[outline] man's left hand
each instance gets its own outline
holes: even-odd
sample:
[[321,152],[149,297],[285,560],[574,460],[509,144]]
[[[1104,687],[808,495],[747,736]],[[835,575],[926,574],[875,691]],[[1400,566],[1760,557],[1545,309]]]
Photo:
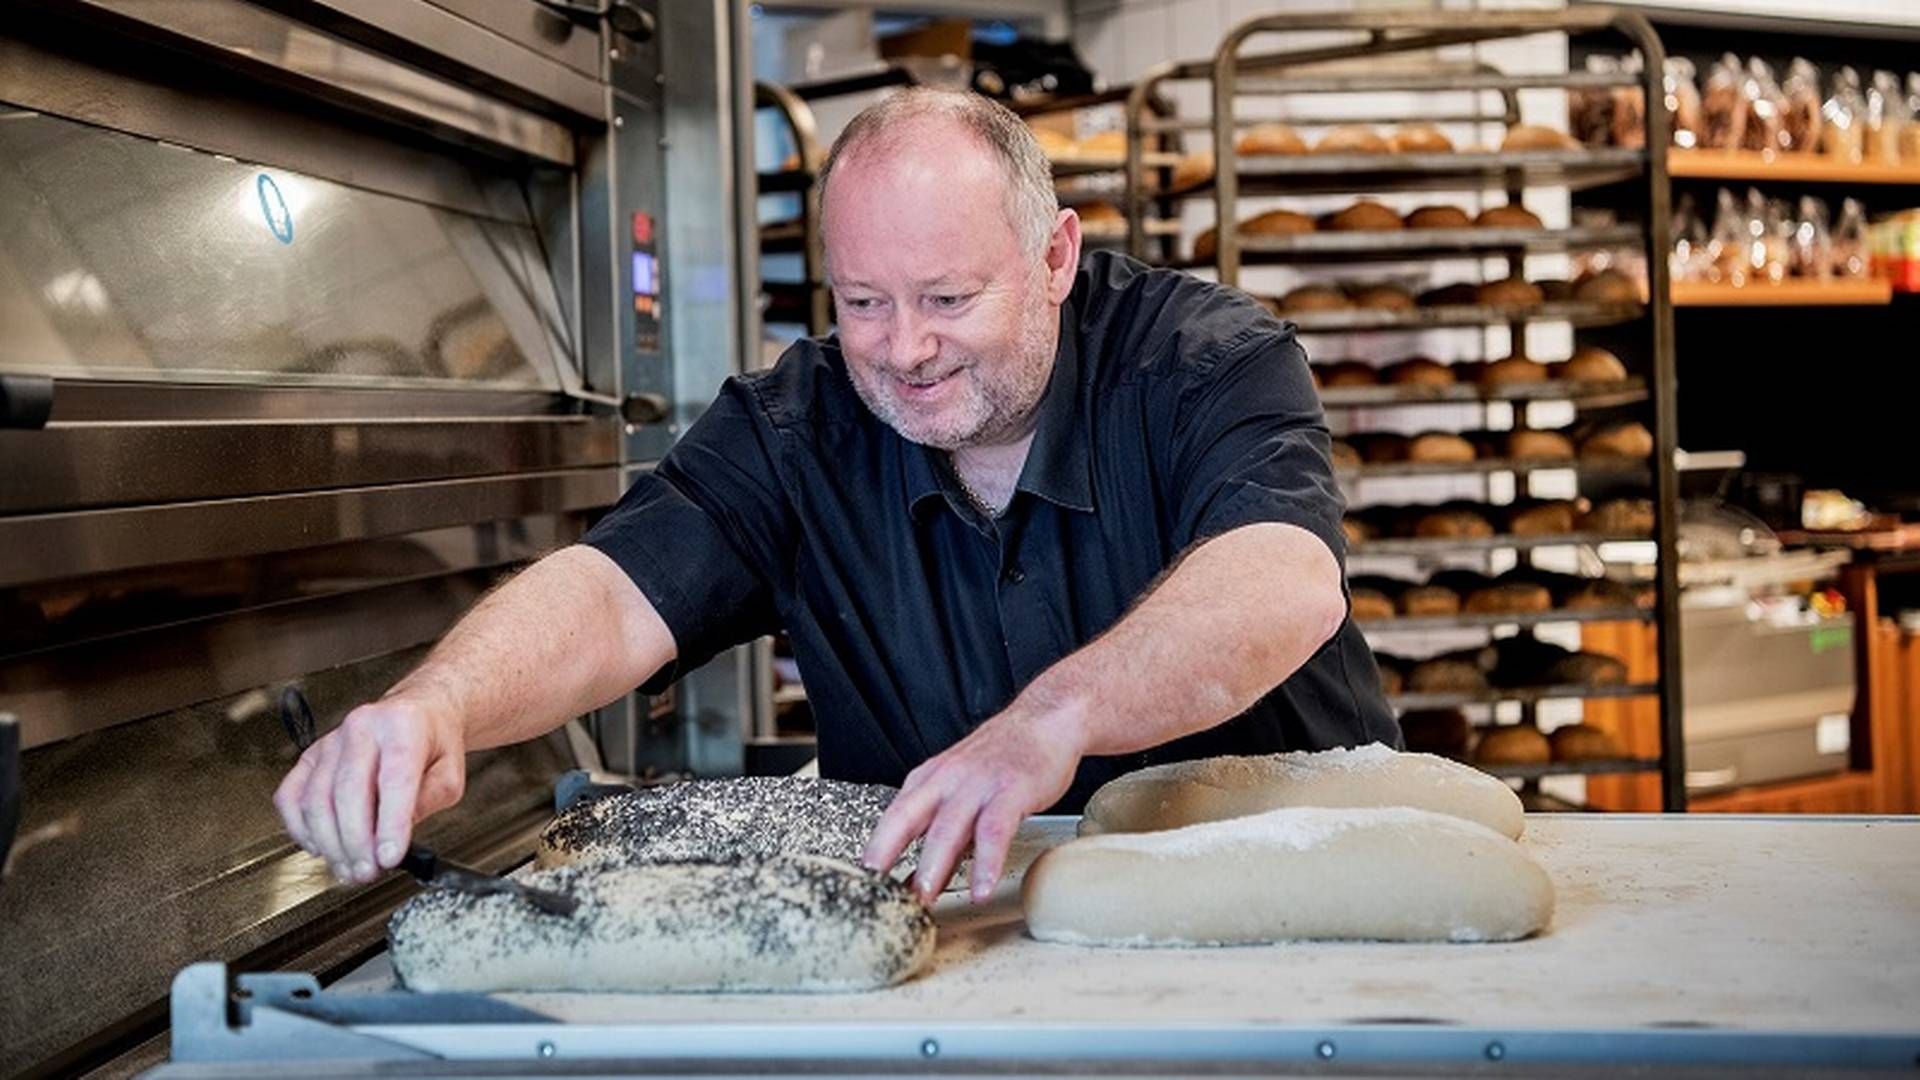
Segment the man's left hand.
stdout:
[[880,820],[863,858],[867,867],[890,868],[914,838],[924,836],[913,887],[925,903],[938,897],[969,845],[973,851],[970,896],[976,904],[990,897],[1001,875],[1016,829],[1027,816],[1054,804],[1067,792],[1083,753],[1084,727],[1074,709],[1057,706],[1025,708],[1017,700],[1014,706],[990,719],[954,746],[910,771],[900,792]]

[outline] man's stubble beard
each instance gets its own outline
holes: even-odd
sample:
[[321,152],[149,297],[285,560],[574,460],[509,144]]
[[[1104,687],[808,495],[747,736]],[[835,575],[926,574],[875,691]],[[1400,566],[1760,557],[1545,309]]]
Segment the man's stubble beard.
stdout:
[[908,441],[945,451],[1012,441],[1027,432],[1053,370],[1054,348],[1048,341],[1049,324],[1059,317],[1042,295],[1033,310],[1028,310],[1015,345],[1015,362],[1001,366],[998,377],[990,381],[982,379],[983,366],[977,356],[940,355],[906,375],[963,368],[957,377],[965,383],[966,397],[958,419],[943,425],[921,421],[896,401],[887,385],[895,376],[880,370],[873,373],[878,386],[870,386],[861,373],[881,366],[850,362],[847,369],[857,394],[873,414]]

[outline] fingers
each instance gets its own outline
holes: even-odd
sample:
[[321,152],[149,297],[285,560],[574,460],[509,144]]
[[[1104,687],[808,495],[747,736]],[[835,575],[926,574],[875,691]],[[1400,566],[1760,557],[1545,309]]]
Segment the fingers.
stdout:
[[962,795],[952,795],[943,801],[932,825],[927,831],[920,853],[914,887],[924,903],[930,903],[937,898],[951,878],[955,866],[972,839],[979,803]]
[[327,862],[335,877],[346,881],[350,876],[333,809],[333,793],[338,759],[339,739],[331,735],[315,744],[307,753],[314,761],[312,774],[302,796],[301,811],[305,831],[311,843],[310,849]]
[[334,875],[344,881],[368,882],[400,863],[417,819],[459,801],[465,786],[464,758],[456,742],[437,736],[424,714],[409,706],[383,703],[356,710],[345,722],[306,751],[277,789],[273,800],[291,836],[302,847],[327,861]]
[[433,781],[430,776],[423,780],[424,747],[420,743],[409,742],[390,748],[380,756],[376,780],[377,816],[375,831],[375,859],[379,869],[391,869],[399,864],[410,841],[416,810],[424,790]]
[[912,840],[925,832],[939,806],[939,800],[930,787],[923,785],[915,786],[910,776],[907,787],[896,796],[879,821],[862,858],[863,865],[886,874],[890,872]]
[[973,831],[973,861],[970,891],[971,902],[980,903],[989,899],[1002,875],[1014,836],[1024,816],[1022,808],[1009,796],[1002,794],[988,801],[975,820]]
[[375,879],[373,832],[375,792],[374,777],[380,752],[375,740],[360,728],[342,730],[345,741],[336,770],[333,800],[334,819],[342,847],[341,858],[353,881],[364,883]]
[[275,791],[273,802],[290,837],[303,849],[313,853],[317,853],[306,831],[301,807],[305,790],[310,780],[313,764],[311,755],[303,753]]

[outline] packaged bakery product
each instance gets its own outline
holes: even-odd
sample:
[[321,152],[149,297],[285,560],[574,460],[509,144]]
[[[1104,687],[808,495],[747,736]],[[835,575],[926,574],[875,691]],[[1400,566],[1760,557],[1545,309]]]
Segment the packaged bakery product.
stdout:
[[1586,384],[1613,383],[1625,381],[1629,376],[1624,364],[1611,352],[1598,346],[1586,345],[1576,349],[1569,360],[1549,366],[1549,374],[1551,378]]
[[1786,148],[1784,120],[1786,100],[1769,65],[1758,56],[1749,58],[1740,83],[1741,92],[1746,104],[1747,118],[1739,145],[1743,149],[1767,153],[1778,153]]
[[1901,162],[1910,165],[1920,163],[1920,70],[1907,75],[1907,113],[1909,121],[1902,130],[1899,141]]
[[1618,269],[1606,269],[1584,275],[1573,283],[1573,296],[1576,300],[1592,303],[1622,304],[1639,302],[1641,296],[1640,285],[1633,279]]
[[1542,125],[1518,124],[1512,126],[1503,140],[1502,149],[1506,151],[1557,150],[1577,149],[1580,145],[1565,133]]
[[1535,384],[1546,381],[1549,375],[1546,366],[1523,356],[1511,356],[1490,363],[1482,370],[1478,381],[1482,387],[1490,389],[1514,385]]
[[1867,125],[1867,104],[1857,71],[1851,67],[1842,67],[1835,74],[1831,84],[1831,91],[1822,108],[1821,149],[1826,154],[1843,162],[1858,163],[1865,158],[1865,133]]
[[1412,310],[1415,306],[1415,298],[1406,289],[1390,284],[1372,284],[1353,287],[1350,291],[1350,299],[1354,307],[1373,310],[1404,311]]
[[1473,222],[1473,218],[1460,208],[1448,205],[1430,205],[1417,208],[1405,217],[1405,226],[1414,229],[1448,229],[1469,227]]
[[1907,112],[1906,99],[1897,76],[1891,72],[1882,70],[1875,72],[1866,92],[1867,121],[1864,132],[1864,160],[1870,163],[1893,164],[1899,162],[1901,134],[1910,118]]
[[1454,149],[1454,144],[1438,127],[1430,123],[1409,123],[1399,127],[1389,139],[1390,148],[1395,152],[1408,153],[1451,153]]
[[1454,372],[1450,366],[1425,357],[1412,357],[1387,366],[1382,372],[1383,381],[1391,385],[1437,387],[1453,385],[1456,381]]
[[1782,88],[1785,104],[1783,119],[1783,147],[1788,151],[1796,153],[1815,153],[1821,148],[1823,123],[1819,73],[1812,63],[1803,58],[1793,58]]
[[1663,85],[1666,106],[1670,116],[1672,128],[1671,140],[1674,146],[1687,149],[1703,146],[1703,110],[1696,69],[1690,60],[1679,56],[1668,56],[1663,69]]
[[1317,376],[1323,388],[1341,388],[1378,385],[1378,370],[1369,364],[1359,361],[1348,360],[1314,366]]
[[1871,266],[1868,243],[1868,233],[1863,205],[1854,199],[1848,198],[1843,201],[1839,217],[1832,232],[1833,275],[1840,278],[1855,279],[1868,277]]
[[1413,710],[1402,715],[1399,720],[1408,752],[1427,753],[1458,759],[1465,756],[1471,743],[1472,727],[1464,713],[1456,709],[1442,710]]
[[1391,148],[1387,141],[1371,128],[1364,125],[1341,125],[1332,128],[1322,136],[1313,149],[1315,153],[1363,153],[1374,154],[1390,152]]
[[[1642,149],[1646,146],[1646,97],[1643,85],[1637,81],[1631,85],[1613,87],[1607,91],[1612,102],[1611,125],[1611,143],[1619,148]],[[1627,55],[1621,66],[1623,73],[1638,76],[1644,72],[1644,66],[1639,53]]]
[[1309,147],[1293,127],[1282,123],[1263,123],[1248,129],[1236,140],[1235,147],[1238,154],[1244,156],[1287,155],[1306,154]]
[[1576,723],[1557,728],[1549,735],[1550,753],[1555,762],[1576,763],[1616,759],[1622,756],[1616,742],[1609,733],[1590,724]]
[[1599,502],[1582,516],[1579,531],[1621,536],[1645,537],[1654,534],[1655,518],[1652,500],[1643,498],[1617,498]]
[[1475,292],[1475,302],[1488,306],[1520,308],[1537,306],[1544,302],[1544,296],[1537,287],[1521,278],[1511,277],[1479,285]]
[[1335,231],[1388,231],[1404,229],[1405,223],[1399,214],[1377,201],[1363,199],[1344,209],[1327,217],[1325,223],[1327,229]]
[[1516,228],[1539,229],[1544,228],[1541,219],[1521,205],[1504,205],[1483,210],[1472,222],[1476,227],[1489,228]]
[[1523,430],[1512,432],[1506,436],[1506,457],[1516,461],[1572,461],[1575,456],[1575,448],[1572,442],[1565,434],[1555,431]]
[[[1596,148],[1610,146],[1614,137],[1613,111],[1614,99],[1608,87],[1595,88],[1575,88],[1568,93],[1569,130],[1573,138],[1587,146]],[[1614,74],[1620,70],[1618,58],[1604,54],[1592,54],[1586,60],[1587,71],[1598,74]]]
[[1744,74],[1736,57],[1729,53],[1724,55],[1710,68],[1702,88],[1703,147],[1711,149],[1738,149],[1742,144],[1748,117],[1748,103],[1742,92]]
[[1825,203],[1810,195],[1801,197],[1789,249],[1789,272],[1795,277],[1816,280],[1830,279],[1833,272],[1833,244]]
[[1281,298],[1279,306],[1284,313],[1341,310],[1350,309],[1353,305],[1343,290],[1332,286],[1315,284],[1302,286],[1294,289]]
[[1613,459],[1646,460],[1653,455],[1654,441],[1651,431],[1637,421],[1625,420],[1602,425],[1580,441],[1580,457],[1584,459]]
[[1457,434],[1442,432],[1428,432],[1414,437],[1408,442],[1406,452],[1408,461],[1418,463],[1435,463],[1462,464],[1474,461],[1476,456],[1474,447],[1468,440]]
[[1579,512],[1578,504],[1570,500],[1546,500],[1519,504],[1509,510],[1506,519],[1506,532],[1515,536],[1563,535],[1574,532]]
[[1407,587],[1398,598],[1398,610],[1401,615],[1410,617],[1454,615],[1460,611],[1461,599],[1458,593],[1441,585],[1423,584]]
[[1473,753],[1473,759],[1476,764],[1487,766],[1519,766],[1548,764],[1551,760],[1550,740],[1533,725],[1524,723],[1497,726],[1483,731]]

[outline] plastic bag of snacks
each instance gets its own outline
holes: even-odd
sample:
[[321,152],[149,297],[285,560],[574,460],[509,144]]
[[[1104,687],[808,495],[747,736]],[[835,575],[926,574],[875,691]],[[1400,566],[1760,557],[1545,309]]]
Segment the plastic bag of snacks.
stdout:
[[1843,67],[1837,72],[1832,85],[1832,92],[1823,106],[1822,149],[1827,154],[1845,161],[1857,163],[1863,160],[1867,105],[1861,90],[1857,72],[1852,67]]
[[1849,198],[1843,201],[1841,212],[1832,233],[1834,275],[1843,278],[1863,278],[1869,275],[1871,267],[1867,228],[1863,206],[1856,200]]
[[1673,146],[1685,148],[1694,148],[1702,145],[1703,120],[1701,95],[1696,79],[1696,70],[1692,62],[1684,57],[1667,57],[1663,70],[1663,86],[1666,106],[1671,116]]
[[1812,153],[1819,149],[1823,122],[1818,70],[1805,58],[1794,58],[1782,88],[1786,104],[1783,120],[1784,148],[1796,153]]
[[[1612,88],[1583,88],[1572,91],[1569,96],[1569,129],[1574,138],[1589,147],[1603,147],[1609,145],[1613,137],[1614,127],[1613,115],[1614,101]],[[1606,55],[1589,55],[1586,60],[1586,71],[1597,74],[1615,74],[1621,69],[1617,58]]]
[[1907,163],[1920,163],[1920,72],[1914,72],[1907,75],[1907,103],[1908,123],[1902,130],[1900,140],[1901,159]]
[[1878,70],[1866,92],[1867,120],[1864,133],[1865,160],[1870,162],[1893,163],[1899,160],[1902,135],[1910,119],[1910,113],[1899,80],[1892,72]]
[[1747,198],[1747,222],[1750,241],[1749,254],[1750,280],[1766,283],[1778,283],[1786,278],[1790,260],[1791,216],[1783,200],[1765,198],[1757,189],[1750,189]]
[[1706,228],[1690,193],[1682,193],[1677,203],[1671,229],[1674,247],[1670,265],[1671,276],[1678,281],[1703,281],[1714,279],[1713,261]]
[[1786,148],[1784,120],[1787,102],[1770,66],[1758,57],[1751,57],[1739,87],[1747,107],[1747,119],[1738,145],[1743,149],[1766,152],[1776,152]]
[[1796,277],[1825,280],[1831,277],[1833,270],[1833,252],[1826,207],[1822,201],[1811,196],[1802,196],[1799,202],[1799,210],[1792,237],[1790,265],[1792,274]]
[[[1618,87],[1611,89],[1612,107],[1612,142],[1617,146],[1636,149],[1645,147],[1645,92],[1643,86],[1637,85]],[[1625,57],[1620,66],[1623,72],[1637,76],[1642,75],[1645,69],[1638,53]]]
[[1702,146],[1713,149],[1736,149],[1742,144],[1748,119],[1748,101],[1742,92],[1744,76],[1736,57],[1726,53],[1711,69],[1702,88]]
[[1747,279],[1747,253],[1748,245],[1747,222],[1731,190],[1722,187],[1718,192],[1715,215],[1708,243],[1709,280],[1737,286],[1744,285]]

